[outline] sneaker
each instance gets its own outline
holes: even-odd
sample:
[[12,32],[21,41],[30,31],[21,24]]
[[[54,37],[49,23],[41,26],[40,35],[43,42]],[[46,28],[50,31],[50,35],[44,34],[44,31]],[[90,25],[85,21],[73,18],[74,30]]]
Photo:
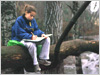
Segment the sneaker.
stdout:
[[40,73],[41,71],[41,67],[40,69],[39,65],[34,65],[34,69],[36,73]]
[[44,60],[39,60],[39,64],[46,65],[44,66],[48,66],[52,63],[50,61]]

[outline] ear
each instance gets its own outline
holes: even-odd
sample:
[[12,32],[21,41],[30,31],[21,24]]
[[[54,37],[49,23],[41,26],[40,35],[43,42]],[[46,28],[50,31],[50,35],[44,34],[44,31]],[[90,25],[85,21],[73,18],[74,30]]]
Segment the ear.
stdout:
[[27,11],[25,11],[25,14],[27,14]]

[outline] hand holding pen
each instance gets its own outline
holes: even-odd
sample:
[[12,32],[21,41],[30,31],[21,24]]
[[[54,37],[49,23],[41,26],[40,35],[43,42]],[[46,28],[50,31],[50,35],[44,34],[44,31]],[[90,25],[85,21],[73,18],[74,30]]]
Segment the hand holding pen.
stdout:
[[37,36],[35,35],[31,32],[32,36],[32,40],[36,40]]
[[45,39],[48,37],[44,34],[42,34],[41,37],[45,37]]

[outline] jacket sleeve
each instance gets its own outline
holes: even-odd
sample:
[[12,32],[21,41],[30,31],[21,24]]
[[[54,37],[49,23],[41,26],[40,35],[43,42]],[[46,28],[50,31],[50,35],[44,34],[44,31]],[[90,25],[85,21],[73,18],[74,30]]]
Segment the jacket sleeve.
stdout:
[[31,39],[32,35],[32,34],[26,32],[23,28],[22,24],[18,21],[16,21],[15,24],[15,33],[18,38],[23,39]]
[[35,19],[34,18],[34,23],[35,25],[34,30],[34,34],[40,37],[43,33],[44,35],[44,32],[39,29]]

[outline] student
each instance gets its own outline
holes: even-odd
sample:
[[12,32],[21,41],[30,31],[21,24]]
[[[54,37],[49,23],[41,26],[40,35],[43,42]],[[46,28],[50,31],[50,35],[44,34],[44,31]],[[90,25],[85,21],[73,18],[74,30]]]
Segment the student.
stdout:
[[[41,67],[40,69],[39,64],[41,64],[47,66],[51,64],[51,63],[52,62],[48,61],[49,57],[50,43],[50,38],[45,36],[44,32],[39,29],[35,19],[34,17],[36,14],[36,10],[34,6],[29,5],[25,5],[25,13],[21,16],[20,16],[17,18],[15,23],[12,27],[12,35],[11,39],[14,40],[20,41],[22,43],[28,48],[29,53],[31,56],[33,60],[33,64],[35,68],[35,72],[39,72],[41,71]],[[35,43],[29,42],[25,42],[21,40],[24,39],[30,39],[34,40],[38,37],[36,36],[41,37],[45,37],[45,39],[41,52],[39,56],[39,61],[37,58],[37,48]]]

